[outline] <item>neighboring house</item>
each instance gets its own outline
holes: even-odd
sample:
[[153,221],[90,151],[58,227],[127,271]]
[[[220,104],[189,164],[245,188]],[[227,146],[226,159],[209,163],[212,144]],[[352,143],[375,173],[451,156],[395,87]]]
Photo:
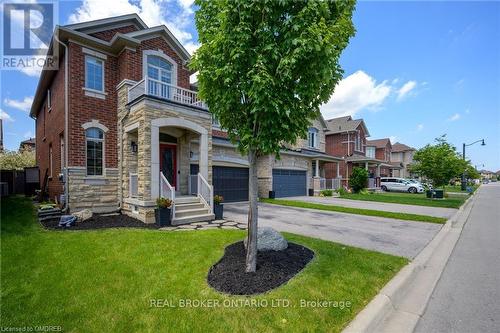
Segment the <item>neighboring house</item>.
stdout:
[[328,130],[326,133],[326,151],[329,155],[343,159],[338,163],[328,163],[325,167],[325,174],[327,178],[341,178],[344,185],[348,185],[349,178],[354,167],[361,167],[367,170],[375,170],[370,175],[368,186],[370,188],[378,187],[381,166],[389,166],[385,161],[377,159],[373,150],[369,149],[367,155],[367,139],[370,135],[363,119],[354,119],[350,116],[346,116],[327,120]]
[[485,179],[490,180],[494,178],[496,178],[496,173],[488,170],[486,170],[482,169],[484,170],[479,170],[480,176],[481,174],[481,179]]
[[31,138],[27,140],[25,140],[20,142],[19,151],[25,150],[27,149],[32,150],[34,151],[36,147],[36,140],[35,138]]
[[[366,146],[366,155],[369,157],[374,157],[378,160],[384,162],[380,164],[379,177],[388,177],[392,175],[394,169],[398,169],[402,168],[392,164],[391,161],[392,145],[389,138],[383,138],[385,139],[367,140]],[[371,175],[376,175],[376,167],[371,167],[369,171]]]
[[413,164],[413,157],[416,149],[401,143],[397,142],[392,146],[391,159],[391,163],[393,166],[392,177],[410,178],[414,177],[409,170],[409,165]]
[[[57,27],[58,40],[64,44],[59,47],[59,71],[42,71],[30,114],[36,121],[36,152],[44,189],[46,181],[50,198],[59,197],[68,204],[71,212],[89,208],[96,212],[120,211],[135,216],[145,222],[154,221],[155,199],[160,196],[174,198],[174,224],[212,219],[212,193],[224,195],[225,201],[248,201],[248,162],[246,156],[241,156],[210,114],[205,104],[197,98],[196,86],[189,83],[190,71],[187,66],[191,56],[165,26],[149,28],[136,14]],[[319,163],[340,160],[325,153],[325,130],[327,125],[322,118],[311,124],[307,140],[299,140],[296,145],[285,145],[279,160],[270,155],[259,159],[259,196],[267,197],[272,190],[276,196],[306,195],[308,188],[314,188],[314,177],[319,174]]]

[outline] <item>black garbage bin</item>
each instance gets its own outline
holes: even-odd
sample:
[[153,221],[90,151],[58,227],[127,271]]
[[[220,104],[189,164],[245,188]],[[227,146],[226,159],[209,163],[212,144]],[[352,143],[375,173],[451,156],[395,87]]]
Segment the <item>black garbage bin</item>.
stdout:
[[310,196],[314,196],[314,189],[310,189],[312,188],[308,189],[308,195]]
[[434,198],[443,199],[444,197],[444,190],[440,189],[436,189],[435,191],[434,189]]

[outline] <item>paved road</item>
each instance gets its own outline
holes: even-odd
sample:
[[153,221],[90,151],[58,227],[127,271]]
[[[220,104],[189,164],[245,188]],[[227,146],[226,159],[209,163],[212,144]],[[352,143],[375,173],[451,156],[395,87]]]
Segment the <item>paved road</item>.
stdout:
[[428,304],[426,311],[417,326],[416,332],[500,332],[500,187],[499,182],[480,186],[477,199],[462,232]]
[[341,206],[346,207],[360,208],[377,210],[394,212],[398,212],[416,214],[447,218],[447,219],[457,212],[457,209],[449,208],[432,207],[424,206],[419,206],[402,204],[386,203],[365,201],[357,200],[343,199],[331,197],[318,197],[302,196],[300,197],[292,197],[286,199],[293,200],[311,202]]
[[[412,258],[417,255],[441,228],[440,224],[407,221],[340,213],[289,207],[259,203],[259,226],[271,226],[277,230],[299,234],[391,254]],[[248,203],[224,204],[224,217],[240,222],[247,223]]]

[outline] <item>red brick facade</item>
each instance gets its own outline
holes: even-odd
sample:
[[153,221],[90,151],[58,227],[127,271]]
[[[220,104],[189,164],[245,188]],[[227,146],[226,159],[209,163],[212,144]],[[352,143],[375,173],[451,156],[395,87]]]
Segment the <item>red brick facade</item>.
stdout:
[[[40,172],[40,181],[42,187],[46,171],[48,176],[53,175],[48,179],[49,197],[53,200],[55,196],[63,193],[63,186],[58,177],[61,172],[61,160],[63,157],[61,151],[61,138],[64,133],[65,116],[64,109],[64,58],[60,63],[58,72],[55,76],[49,89],[51,90],[51,106],[50,111],[47,105],[47,91],[42,107],[37,114],[36,127],[36,157]],[[52,148],[52,168],[50,165],[50,148]]]
[[[124,79],[138,81],[143,78],[142,62],[144,50],[162,51],[177,63],[177,85],[186,89],[190,89],[189,78],[191,73],[179,55],[174,51],[163,37],[155,37],[143,41],[136,50],[125,49],[116,56],[106,53],[104,76],[104,83],[105,99],[85,95],[85,56],[82,45],[68,41],[69,57],[69,111],[68,124],[69,128],[68,145],[68,167],[86,167],[86,150],[85,131],[82,125],[93,120],[98,121],[109,129],[105,134],[105,149],[104,162],[106,168],[118,168],[117,117],[117,98],[116,87]],[[64,56],[60,68],[52,83],[52,110],[48,112],[45,101],[36,115],[36,133],[37,159],[40,170],[40,178],[42,182],[46,170],[50,165],[49,151],[52,146],[52,178],[49,182],[49,195],[51,199],[63,193],[62,183],[58,180],[58,176],[61,171],[61,138],[64,133]],[[91,36],[108,41],[118,32],[125,33],[138,30],[131,25],[90,34]]]
[[[347,157],[356,154],[365,156],[366,136],[364,128],[360,125],[357,129],[360,135],[361,147],[360,151],[355,151],[355,140],[356,132],[330,134],[326,133],[326,153],[333,156],[340,157]],[[340,162],[339,165],[339,173],[342,178],[348,178],[352,171],[352,163]],[[328,163],[324,165],[325,173],[325,178],[337,178],[337,167],[335,163]]]

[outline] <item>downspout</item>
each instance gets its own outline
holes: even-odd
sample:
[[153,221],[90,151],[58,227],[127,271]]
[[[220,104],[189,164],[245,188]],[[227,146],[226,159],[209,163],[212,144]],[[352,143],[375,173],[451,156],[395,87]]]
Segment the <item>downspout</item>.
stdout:
[[65,168],[64,177],[64,195],[65,197],[63,210],[61,211],[66,212],[69,208],[69,176],[68,167],[69,137],[68,133],[69,129],[69,100],[68,96],[69,74],[68,76],[69,68],[69,50],[66,44],[59,40],[56,33],[54,36],[54,39],[65,48],[65,57],[64,61],[65,67],[64,91],[65,89],[64,98],[64,112],[65,116],[64,141],[64,164]]

